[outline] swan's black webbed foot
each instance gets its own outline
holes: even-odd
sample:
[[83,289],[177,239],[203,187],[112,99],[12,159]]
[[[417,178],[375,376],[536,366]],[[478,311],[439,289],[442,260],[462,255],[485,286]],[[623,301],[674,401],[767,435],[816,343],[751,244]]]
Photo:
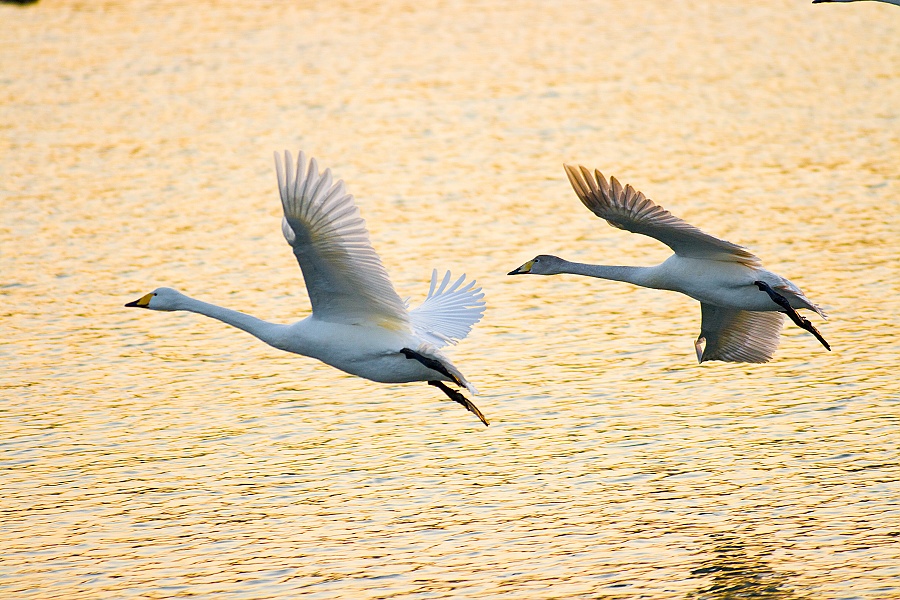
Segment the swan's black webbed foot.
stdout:
[[404,348],[399,351],[408,359],[413,359],[418,361],[428,368],[433,370],[446,376],[452,381],[461,387],[465,387],[462,381],[448,370],[440,361],[425,356],[408,348]]
[[754,283],[761,291],[765,291],[774,302],[779,305],[795,324],[805,330],[813,334],[816,338],[827,350],[831,350],[830,346],[828,343],[811,322],[802,316],[793,308],[785,297],[777,292],[768,284],[762,281],[755,281]]
[[485,426],[489,426],[489,422],[477,407],[467,398],[461,393],[450,388],[442,382],[434,380],[436,381],[428,381],[429,385],[435,386],[441,390],[452,400],[464,406],[469,411],[477,416]]

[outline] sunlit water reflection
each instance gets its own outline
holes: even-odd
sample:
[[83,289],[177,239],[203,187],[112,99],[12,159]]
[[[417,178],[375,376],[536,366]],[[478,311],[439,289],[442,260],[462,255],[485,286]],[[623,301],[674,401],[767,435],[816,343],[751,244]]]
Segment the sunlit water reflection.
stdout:
[[[2,494],[0,597],[166,597],[212,594],[234,597],[511,597],[884,598],[900,596],[898,357],[900,194],[900,9],[875,3],[813,6],[805,2],[420,4],[182,2],[44,1],[29,7],[0,6],[5,42],[0,66],[2,315]],[[281,323],[300,318],[309,310],[300,274],[282,237],[271,152],[285,148],[313,153],[349,182],[400,295],[422,300],[432,266],[468,272],[483,283],[490,307],[485,319],[451,355],[482,393],[476,401],[493,423],[489,429],[427,385],[383,386],[354,379],[307,359],[281,354],[239,332],[195,315],[134,312],[121,305],[160,284]],[[833,318],[820,326],[834,353],[791,325],[773,362],[765,365],[695,364],[692,343],[700,327],[697,303],[674,294],[573,277],[505,277],[506,272],[541,251],[587,262],[650,264],[667,256],[664,246],[605,226],[581,207],[562,172],[562,162],[580,162],[630,182],[681,217],[713,233],[750,247],[772,268],[800,284]]]

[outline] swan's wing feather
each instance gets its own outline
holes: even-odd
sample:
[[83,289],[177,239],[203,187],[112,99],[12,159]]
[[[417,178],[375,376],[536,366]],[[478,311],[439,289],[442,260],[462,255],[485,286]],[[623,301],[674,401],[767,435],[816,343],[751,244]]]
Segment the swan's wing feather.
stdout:
[[673,215],[629,185],[624,187],[612,176],[609,183],[600,171],[595,171],[594,176],[584,167],[565,166],[566,173],[576,193],[586,207],[599,217],[605,219],[611,226],[652,237],[664,243],[680,256],[737,262],[756,267],[761,266],[761,260],[741,246],[720,239],[708,234]]
[[730,362],[764,363],[770,360],[778,347],[785,316],[782,312],[763,312],[738,310],[702,303],[701,338],[705,338],[705,347],[699,362],[714,360]]
[[455,343],[467,336],[473,326],[482,318],[485,308],[484,295],[474,280],[467,282],[464,274],[451,284],[451,274],[448,270],[442,279],[438,281],[437,270],[433,270],[428,297],[421,305],[409,312],[409,316],[414,333],[434,346],[439,347]]
[[310,159],[307,167],[305,154],[301,152],[297,160],[295,172],[290,153],[285,152],[284,165],[277,152],[275,158],[279,189],[284,213],[282,230],[300,265],[315,316],[326,321],[345,323],[375,322],[383,326],[401,329],[410,327],[405,305],[397,294],[380,259],[371,244],[368,232],[351,195],[346,192],[343,181],[333,182],[330,169],[320,173],[315,158]]

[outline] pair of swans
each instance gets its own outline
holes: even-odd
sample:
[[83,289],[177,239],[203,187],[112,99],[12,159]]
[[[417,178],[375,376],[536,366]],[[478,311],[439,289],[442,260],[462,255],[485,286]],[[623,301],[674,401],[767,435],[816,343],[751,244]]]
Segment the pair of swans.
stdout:
[[[342,180],[334,181],[329,168],[320,173],[317,161],[300,152],[295,167],[290,154],[285,151],[284,162],[276,152],[275,163],[283,211],[282,231],[300,265],[312,307],[312,315],[292,325],[273,324],[243,313],[194,299],[170,288],[161,287],[124,306],[163,311],[189,311],[208,316],[245,331],[277,349],[311,357],[350,374],[381,383],[427,382],[477,416],[486,426],[490,423],[466,395],[448,386],[447,382],[476,395],[476,390],[440,349],[463,339],[483,316],[485,305],[481,289],[464,275],[454,280],[449,271],[441,278],[433,271],[427,299],[412,311],[396,292],[372,244],[360,213]],[[698,361],[766,362],[777,347],[785,313],[829,347],[812,325],[794,310],[801,307],[825,315],[791,282],[763,268],[758,258],[743,248],[706,234],[669,213],[627,185],[624,189],[614,177],[609,184],[598,170],[593,178],[586,168],[565,167],[578,198],[594,213],[616,227],[654,237],[671,247],[676,254],[657,267],[618,267],[580,264],[541,254],[509,274],[550,274],[569,273],[633,283],[646,287],[678,291],[702,302],[701,334],[696,343]]]

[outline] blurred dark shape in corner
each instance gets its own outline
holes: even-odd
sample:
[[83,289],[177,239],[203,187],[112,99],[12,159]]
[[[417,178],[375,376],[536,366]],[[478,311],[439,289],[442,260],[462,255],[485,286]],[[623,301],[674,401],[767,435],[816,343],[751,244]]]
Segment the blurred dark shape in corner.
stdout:
[[35,4],[38,0],[0,0],[0,3],[12,4],[23,5]]

